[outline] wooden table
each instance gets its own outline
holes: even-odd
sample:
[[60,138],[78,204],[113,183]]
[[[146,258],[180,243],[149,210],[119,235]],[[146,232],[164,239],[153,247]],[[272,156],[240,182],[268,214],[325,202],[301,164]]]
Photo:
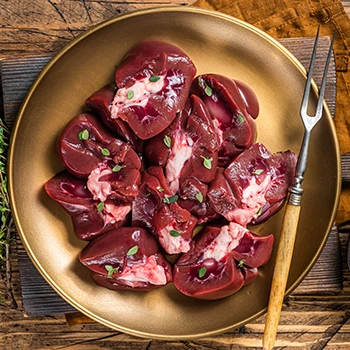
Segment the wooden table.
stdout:
[[[29,317],[24,315],[21,303],[19,280],[16,255],[14,250],[11,262],[13,269],[13,283],[15,295],[19,308],[15,310],[0,306],[0,349],[36,349],[40,348],[61,349],[98,349],[102,348],[123,349],[218,349],[254,348],[260,347],[263,331],[265,318],[261,317],[252,323],[245,325],[244,330],[237,330],[217,336],[194,341],[170,342],[141,339],[111,330],[96,323],[67,327],[64,315],[45,317]],[[16,57],[51,53],[56,52],[73,38],[90,26],[112,16],[135,9],[164,5],[185,5],[192,3],[179,0],[156,0],[145,2],[138,0],[131,1],[87,0],[39,0],[35,1],[23,0],[2,0],[0,4],[0,57]],[[280,345],[291,348],[334,349],[350,349],[350,274],[344,259],[344,290],[335,296],[290,296],[285,304],[281,317],[278,338]],[[347,234],[340,234],[344,258],[346,256]],[[350,15],[350,0],[343,0],[344,7]],[[0,290],[5,287],[0,282]]]

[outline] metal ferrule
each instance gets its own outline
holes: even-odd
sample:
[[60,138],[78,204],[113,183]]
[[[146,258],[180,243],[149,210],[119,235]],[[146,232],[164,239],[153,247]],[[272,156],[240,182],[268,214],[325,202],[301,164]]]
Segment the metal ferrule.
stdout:
[[290,195],[288,203],[292,205],[299,206],[301,205],[301,201],[302,195],[304,191],[301,187],[301,184],[303,180],[303,176],[301,175],[297,176],[296,175],[295,181],[291,188],[289,189]]

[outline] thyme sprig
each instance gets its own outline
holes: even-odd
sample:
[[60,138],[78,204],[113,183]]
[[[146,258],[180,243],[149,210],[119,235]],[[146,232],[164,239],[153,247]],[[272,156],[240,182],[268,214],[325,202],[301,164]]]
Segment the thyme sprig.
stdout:
[[[0,118],[0,279],[5,285],[8,299],[12,308],[16,308],[17,304],[13,295],[11,283],[12,277],[12,272],[10,262],[10,247],[15,241],[15,229],[10,208],[6,169],[9,134],[9,129]],[[3,300],[2,296],[0,294],[0,304],[6,305]]]

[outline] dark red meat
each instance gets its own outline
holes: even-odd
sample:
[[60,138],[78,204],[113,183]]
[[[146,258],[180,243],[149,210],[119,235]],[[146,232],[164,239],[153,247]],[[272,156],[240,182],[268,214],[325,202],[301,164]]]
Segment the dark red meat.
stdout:
[[62,162],[66,169],[76,176],[82,178],[87,178],[95,167],[100,163],[104,161],[113,161],[117,164],[125,165],[126,163],[133,168],[140,169],[141,164],[138,157],[129,145],[115,138],[111,132],[104,127],[94,115],[86,113],[77,116],[72,119],[61,133],[57,145],[58,153]]
[[158,246],[155,240],[146,230],[136,227],[124,227],[109,232],[95,239],[88,244],[80,254],[80,261],[92,271],[92,275],[97,284],[110,289],[119,290],[126,290],[130,289],[134,290],[147,291],[165,285],[172,280],[171,268],[170,265],[159,252]]
[[181,183],[180,186],[179,195],[180,197],[177,202],[181,207],[187,210],[198,219],[198,224],[204,223],[219,218],[219,214],[214,211],[209,202],[207,196],[208,186],[192,176]]
[[195,298],[212,300],[226,297],[236,292],[244,285],[252,281],[257,275],[256,268],[267,262],[271,254],[273,242],[273,236],[259,237],[251,233],[243,227],[235,223],[231,223],[227,226],[224,226],[220,228],[207,226],[196,241],[195,245],[191,249],[180,258],[174,267],[173,275],[176,288],[183,293],[187,295]]
[[192,80],[196,73],[196,68],[188,56],[181,50],[173,45],[159,41],[143,41],[130,50],[118,68],[115,78],[118,89],[111,108],[111,121],[121,119],[127,122],[131,128],[140,139],[148,139],[160,133],[173,121],[177,113],[183,109],[188,95]]
[[152,220],[156,211],[159,210],[163,202],[164,196],[172,196],[166,184],[162,168],[153,166],[147,169],[147,171],[143,171],[142,176],[141,184],[139,188],[139,193],[132,204],[132,225],[148,228],[150,231],[154,231]]
[[90,96],[84,103],[88,106],[98,115],[108,128],[116,132],[117,134],[123,141],[128,142],[136,149],[141,149],[141,140],[139,140],[126,122],[121,119],[111,119],[111,106],[117,89],[116,88],[115,84],[108,84]]
[[163,204],[155,213],[152,222],[156,236],[160,245],[161,245],[168,254],[177,254],[186,252],[190,249],[194,228],[198,220],[186,210],[182,208],[176,203],[171,203],[169,204]]
[[218,156],[216,150],[219,146],[218,139],[211,119],[203,103],[198,97],[193,95],[187,102],[185,108],[178,116],[170,126],[160,134],[147,141],[145,145],[145,151],[147,158],[151,164],[158,165],[164,167],[165,175],[169,187],[173,194],[177,192],[181,183],[191,176],[205,183],[209,183],[214,177],[216,172]]
[[66,171],[63,171],[55,176],[45,184],[45,189],[49,196],[63,206],[64,209],[71,215],[75,233],[79,239],[85,240],[89,240],[101,234],[119,226],[125,224],[127,216],[131,209],[131,204],[108,200],[104,202],[94,200],[91,193],[87,188],[86,181],[75,177]]
[[240,153],[246,148],[250,147],[255,142],[256,136],[256,128],[254,120],[258,115],[259,111],[259,105],[255,94],[247,85],[241,82],[235,81],[224,76],[216,74],[205,74],[197,77],[193,82],[191,92],[197,95],[202,99],[212,118],[213,118],[216,131],[220,138],[219,161],[219,166],[226,166],[228,162]]
[[211,206],[218,213],[222,215],[229,221],[234,221],[244,226],[251,222],[256,223],[262,222],[279,210],[288,191],[289,186],[291,186],[294,176],[297,157],[293,152],[288,151],[275,154],[271,154],[262,144],[257,143],[242,153],[230,163],[226,170],[219,170],[216,177],[209,187],[208,195]]

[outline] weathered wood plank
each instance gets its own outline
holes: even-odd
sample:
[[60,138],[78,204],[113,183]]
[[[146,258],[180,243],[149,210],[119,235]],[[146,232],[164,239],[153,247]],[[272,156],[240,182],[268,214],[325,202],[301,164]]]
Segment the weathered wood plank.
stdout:
[[194,2],[177,0],[165,1],[160,0],[152,1],[123,1],[83,0],[61,1],[46,0],[28,1],[9,0],[0,2],[0,48],[1,57],[7,57],[23,55],[34,55],[51,53],[55,53],[69,42],[73,38],[77,36],[89,27],[102,21],[133,10],[150,7],[161,6],[187,5]]

